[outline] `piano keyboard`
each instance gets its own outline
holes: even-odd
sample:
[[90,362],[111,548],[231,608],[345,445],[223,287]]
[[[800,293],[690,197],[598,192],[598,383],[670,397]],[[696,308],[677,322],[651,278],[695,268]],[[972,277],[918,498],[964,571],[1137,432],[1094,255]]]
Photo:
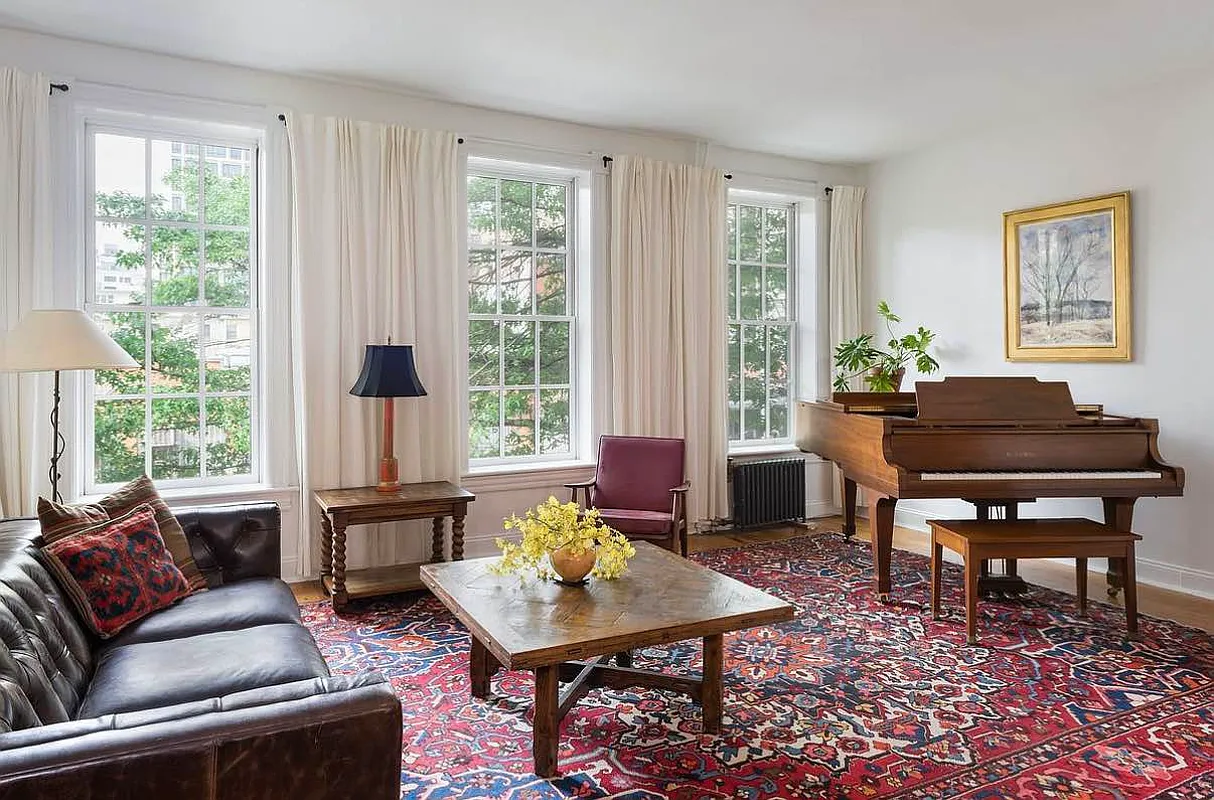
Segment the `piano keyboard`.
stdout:
[[1162,479],[1162,472],[1145,470],[1104,470],[1102,471],[1050,471],[1022,472],[1000,471],[954,472],[922,472],[920,478],[924,481],[946,481],[1043,480],[1101,480],[1140,479],[1145,480]]

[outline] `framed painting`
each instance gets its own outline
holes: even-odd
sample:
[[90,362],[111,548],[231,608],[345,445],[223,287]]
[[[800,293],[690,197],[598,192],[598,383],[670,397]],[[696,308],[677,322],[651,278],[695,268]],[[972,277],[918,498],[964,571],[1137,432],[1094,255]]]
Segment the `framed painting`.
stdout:
[[1127,361],[1131,359],[1130,224],[1129,192],[1004,213],[1005,325],[1005,357],[1011,361]]

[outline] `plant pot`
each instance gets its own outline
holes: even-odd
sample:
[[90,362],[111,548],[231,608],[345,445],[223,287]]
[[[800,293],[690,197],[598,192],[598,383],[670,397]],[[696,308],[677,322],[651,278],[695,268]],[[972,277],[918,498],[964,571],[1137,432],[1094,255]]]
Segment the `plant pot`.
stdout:
[[[896,392],[900,391],[903,378],[905,374],[905,368],[900,368],[893,373],[891,383],[892,388],[889,391]],[[879,368],[878,368],[874,368],[870,370],[870,375],[877,375],[881,374],[885,371]]]
[[563,583],[570,584],[576,584],[583,583],[595,564],[598,555],[594,549],[588,549],[579,554],[575,554],[571,547],[566,546],[550,552],[549,559],[553,569],[560,576]]

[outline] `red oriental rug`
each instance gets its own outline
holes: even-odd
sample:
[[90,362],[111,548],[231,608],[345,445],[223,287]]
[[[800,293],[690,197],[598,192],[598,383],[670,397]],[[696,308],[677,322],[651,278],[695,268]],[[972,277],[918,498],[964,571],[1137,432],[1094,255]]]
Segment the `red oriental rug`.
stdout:
[[[335,673],[379,670],[390,677],[404,705],[402,797],[585,798],[1029,798],[1214,798],[1214,637],[1174,623],[1143,618],[1141,642],[1124,642],[1121,609],[1093,603],[1089,618],[1076,617],[1072,597],[1039,588],[1021,603],[981,603],[981,646],[965,647],[960,571],[951,566],[945,574],[945,619],[934,623],[927,613],[927,561],[921,556],[894,551],[895,603],[883,607],[871,595],[869,545],[825,533],[764,545],[698,554],[698,562],[792,601],[800,611],[793,622],[727,635],[723,734],[703,735],[698,706],[687,698],[646,690],[595,690],[567,715],[561,730],[560,777],[548,782],[531,774],[530,673],[499,673],[490,702],[469,699],[467,632],[438,601],[423,593],[352,604],[341,618],[322,602],[304,606],[304,617]],[[698,672],[699,643],[690,642],[638,652],[636,665],[682,673]]]

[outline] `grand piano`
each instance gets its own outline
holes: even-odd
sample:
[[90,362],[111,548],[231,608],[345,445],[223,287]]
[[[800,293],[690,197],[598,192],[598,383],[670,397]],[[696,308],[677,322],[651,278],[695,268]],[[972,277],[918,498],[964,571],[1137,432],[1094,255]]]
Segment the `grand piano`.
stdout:
[[[864,487],[868,499],[875,570],[874,588],[881,601],[889,601],[890,563],[896,501],[911,498],[957,498],[974,503],[978,518],[989,518],[992,510],[1016,519],[1018,503],[1053,497],[1101,497],[1106,525],[1130,531],[1135,500],[1145,496],[1182,496],[1185,471],[1165,463],[1158,450],[1157,420],[1107,415],[1100,406],[1075,406],[1066,382],[1043,382],[1031,377],[951,377],[940,381],[916,382],[914,393],[835,393],[829,401],[798,402],[796,425],[798,447],[835,463],[843,474],[844,535],[855,534],[857,485]],[[1109,594],[1123,587],[1124,560],[1109,560]],[[1010,562],[1008,579],[1015,582],[1015,564]]]

